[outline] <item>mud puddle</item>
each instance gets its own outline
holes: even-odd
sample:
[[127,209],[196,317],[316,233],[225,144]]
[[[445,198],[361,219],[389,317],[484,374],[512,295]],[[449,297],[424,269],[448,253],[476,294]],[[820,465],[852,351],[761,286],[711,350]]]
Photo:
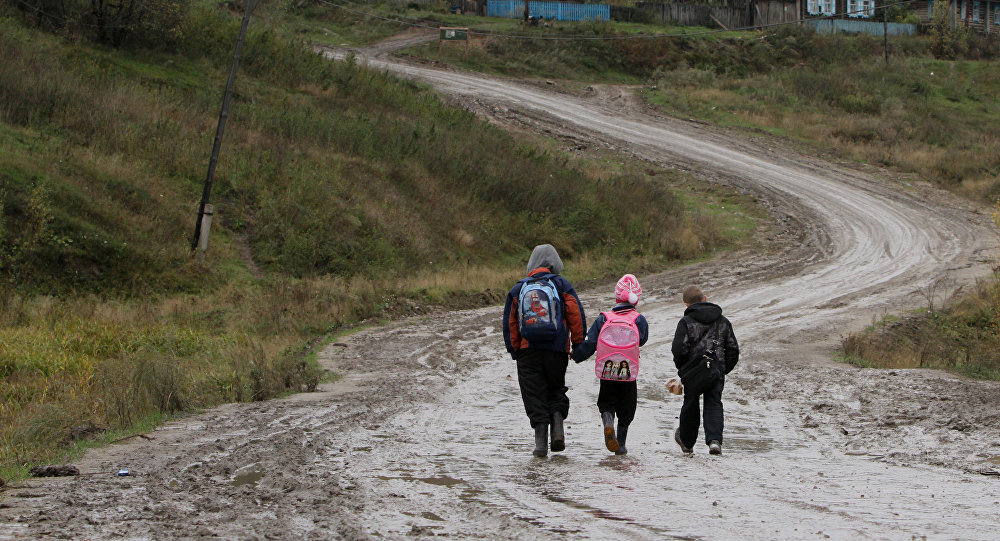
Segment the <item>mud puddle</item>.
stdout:
[[248,472],[236,476],[231,482],[234,487],[238,487],[247,485],[254,486],[263,478],[265,472],[262,470],[256,470]]

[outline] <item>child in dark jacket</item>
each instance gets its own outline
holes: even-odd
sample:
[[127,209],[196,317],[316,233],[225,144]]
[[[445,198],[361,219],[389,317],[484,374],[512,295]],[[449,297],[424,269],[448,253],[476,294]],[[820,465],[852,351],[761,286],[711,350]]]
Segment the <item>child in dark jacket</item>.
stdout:
[[549,431],[551,426],[551,450],[556,453],[565,449],[564,419],[568,416],[569,399],[566,393],[565,376],[571,346],[583,342],[586,320],[582,306],[572,285],[559,274],[564,266],[553,246],[546,244],[534,247],[527,266],[527,277],[517,282],[507,296],[502,324],[506,350],[517,363],[518,381],[526,413],[535,432],[534,456],[543,457],[547,454]]
[[[702,354],[697,348],[707,337],[714,340],[717,357],[724,360],[718,379],[711,387],[698,391],[692,391],[685,383],[683,402],[679,417],[679,425],[675,432],[675,441],[684,453],[691,453],[698,436],[700,398],[704,395],[704,422],[705,440],[711,454],[720,455],[722,451],[724,421],[723,414],[722,393],[726,375],[733,370],[739,359],[739,347],[730,321],[722,315],[722,310],[718,305],[707,302],[707,298],[699,287],[691,285],[683,290],[682,297],[686,307],[683,318],[679,321],[672,344],[673,360],[679,370],[696,355]],[[723,349],[722,355],[718,356],[718,347]]]
[[[610,451],[620,455],[627,454],[626,441],[629,426],[634,418],[637,406],[637,379],[639,360],[639,347],[648,340],[648,324],[644,316],[638,313],[636,305],[641,294],[641,287],[635,276],[626,273],[616,284],[616,305],[609,311],[599,315],[589,330],[585,341],[573,349],[573,358],[578,364],[596,353],[595,374],[600,380],[600,388],[597,405],[602,416],[606,448]],[[617,438],[614,424],[616,415],[618,419]]]

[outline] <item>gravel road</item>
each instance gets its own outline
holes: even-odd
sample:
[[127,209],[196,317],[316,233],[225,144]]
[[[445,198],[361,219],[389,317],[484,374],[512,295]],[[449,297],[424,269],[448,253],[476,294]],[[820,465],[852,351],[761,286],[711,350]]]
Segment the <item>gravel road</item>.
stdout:
[[[708,180],[730,184],[757,196],[772,211],[774,251],[741,253],[645,277],[643,311],[651,325],[639,386],[639,412],[630,432],[629,456],[612,456],[604,449],[596,403],[597,387],[590,365],[571,366],[567,451],[541,459],[531,457],[532,437],[518,394],[515,367],[502,349],[499,307],[423,316],[360,332],[323,352],[322,363],[346,377],[315,392],[259,404],[228,405],[160,428],[149,436],[88,454],[77,466],[94,475],[27,482],[9,490],[0,507],[0,538],[106,538],[357,539],[444,535],[453,538],[550,539],[995,539],[1000,527],[1000,478],[986,475],[1000,464],[1000,383],[971,381],[933,371],[860,369],[831,361],[838,338],[884,311],[920,307],[925,293],[944,278],[959,286],[987,273],[997,238],[986,212],[932,189],[886,180],[869,168],[838,165],[685,121],[670,119],[595,96],[574,96],[533,86],[368,56],[370,65],[424,82],[491,119],[620,149],[638,158],[689,170]],[[683,456],[671,440],[681,399],[665,393],[662,384],[672,374],[668,342],[683,308],[678,291],[689,282],[700,283],[733,321],[744,355],[726,385],[726,451],[714,458],[700,442],[693,456]],[[608,303],[613,283],[580,295],[591,319]],[[119,467],[131,468],[135,476],[115,477]]]

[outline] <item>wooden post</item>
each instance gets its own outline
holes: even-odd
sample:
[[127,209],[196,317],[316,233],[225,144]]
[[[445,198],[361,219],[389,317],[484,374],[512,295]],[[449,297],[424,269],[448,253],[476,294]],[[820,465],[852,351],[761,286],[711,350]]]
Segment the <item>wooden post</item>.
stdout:
[[246,0],[246,5],[236,45],[233,54],[232,62],[225,89],[212,150],[210,158],[201,201],[199,207],[199,216],[197,220],[194,234],[192,238],[192,249],[196,248],[202,236],[202,222],[211,192],[223,136],[228,117],[229,107],[240,56],[250,18],[251,13],[255,6],[257,0]]
[[710,18],[717,24],[722,28],[727,31],[729,30],[726,26],[717,19],[713,14],[709,13]]
[[210,229],[214,213],[214,207],[210,204],[206,204],[203,212],[201,216],[201,224],[200,233],[197,245],[197,249],[196,258],[199,263],[204,263],[209,241]]
[[887,23],[887,14],[888,16],[887,8],[883,8],[883,22],[884,40],[884,44],[885,62],[887,66],[889,62],[888,34]]

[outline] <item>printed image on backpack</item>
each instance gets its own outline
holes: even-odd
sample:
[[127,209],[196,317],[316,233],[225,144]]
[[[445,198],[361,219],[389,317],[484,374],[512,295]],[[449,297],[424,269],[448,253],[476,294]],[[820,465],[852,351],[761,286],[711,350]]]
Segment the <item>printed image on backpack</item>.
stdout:
[[561,310],[561,301],[557,289],[550,279],[546,278],[525,280],[519,295],[518,306],[519,333],[530,342],[542,342],[554,340],[559,332],[560,323],[562,319]]
[[639,365],[639,332],[635,322],[639,314],[634,310],[620,315],[613,312],[603,312],[606,321],[599,334],[598,339],[595,360],[595,374],[599,379],[614,381],[635,381],[638,375]]

